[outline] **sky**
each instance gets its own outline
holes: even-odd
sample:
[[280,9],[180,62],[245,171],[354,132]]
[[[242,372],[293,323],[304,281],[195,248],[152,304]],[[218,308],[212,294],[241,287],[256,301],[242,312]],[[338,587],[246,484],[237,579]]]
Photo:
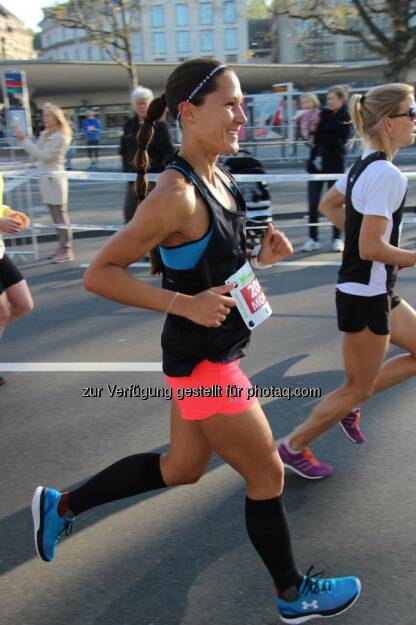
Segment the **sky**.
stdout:
[[35,31],[40,29],[37,26],[43,16],[42,7],[52,6],[55,4],[54,0],[0,0],[0,4],[1,4],[18,18],[24,22],[27,27]]

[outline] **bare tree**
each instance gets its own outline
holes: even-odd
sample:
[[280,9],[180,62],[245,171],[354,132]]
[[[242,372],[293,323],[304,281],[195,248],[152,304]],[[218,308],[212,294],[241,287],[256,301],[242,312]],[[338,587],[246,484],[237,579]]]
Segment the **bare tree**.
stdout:
[[138,79],[133,57],[131,37],[132,33],[132,22],[140,23],[140,16],[143,4],[137,0],[70,0],[68,2],[44,9],[45,18],[66,28],[83,30],[91,41],[97,44],[113,60],[128,72],[130,85],[133,90],[138,84]]
[[335,35],[342,35],[358,39],[371,52],[389,62],[385,72],[386,79],[390,81],[406,80],[408,70],[413,63],[416,55],[416,0],[273,0],[269,9],[275,16],[286,15],[296,20],[307,21],[318,24],[326,31]]

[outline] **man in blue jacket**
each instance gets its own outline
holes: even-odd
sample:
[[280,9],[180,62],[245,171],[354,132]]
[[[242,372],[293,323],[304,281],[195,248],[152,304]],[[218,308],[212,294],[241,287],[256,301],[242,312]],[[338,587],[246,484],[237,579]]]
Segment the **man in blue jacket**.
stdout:
[[98,159],[99,143],[101,131],[101,124],[99,120],[95,118],[93,111],[88,111],[85,118],[82,122],[81,126],[86,139],[87,149],[88,155],[90,159],[90,167],[94,167],[97,166]]

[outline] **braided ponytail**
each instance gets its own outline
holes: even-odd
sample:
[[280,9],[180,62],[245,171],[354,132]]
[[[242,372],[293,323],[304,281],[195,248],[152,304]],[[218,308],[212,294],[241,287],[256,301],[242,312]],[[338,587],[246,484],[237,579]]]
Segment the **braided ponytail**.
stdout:
[[[153,100],[149,105],[145,119],[137,135],[137,144],[138,148],[134,159],[134,163],[137,173],[135,185],[135,191],[139,201],[143,200],[147,196],[149,189],[149,183],[146,174],[149,168],[150,161],[147,149],[153,138],[154,134],[155,123],[163,118],[167,107],[166,98],[164,93],[161,96]],[[159,274],[163,269],[163,265],[158,247],[150,250],[151,270],[151,275]]]
[[166,99],[165,94],[151,101],[148,108],[145,120],[139,130],[137,137],[137,144],[138,148],[134,160],[134,165],[137,172],[137,176],[135,184],[135,191],[140,201],[148,195],[148,182],[146,174],[149,168],[150,162],[149,156],[147,151],[148,147],[152,140],[154,133],[155,123],[163,118],[166,110]]

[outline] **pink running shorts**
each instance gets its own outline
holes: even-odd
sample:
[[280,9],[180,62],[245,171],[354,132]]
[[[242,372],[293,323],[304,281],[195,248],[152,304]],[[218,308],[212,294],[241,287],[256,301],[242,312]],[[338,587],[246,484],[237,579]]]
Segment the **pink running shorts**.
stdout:
[[202,420],[218,413],[235,414],[249,409],[257,399],[253,397],[248,397],[248,390],[253,388],[251,383],[245,373],[239,367],[240,360],[236,360],[229,363],[214,363],[205,359],[195,367],[190,376],[183,376],[179,377],[165,376],[168,384],[173,392],[173,398],[179,406],[182,418],[186,420]]

